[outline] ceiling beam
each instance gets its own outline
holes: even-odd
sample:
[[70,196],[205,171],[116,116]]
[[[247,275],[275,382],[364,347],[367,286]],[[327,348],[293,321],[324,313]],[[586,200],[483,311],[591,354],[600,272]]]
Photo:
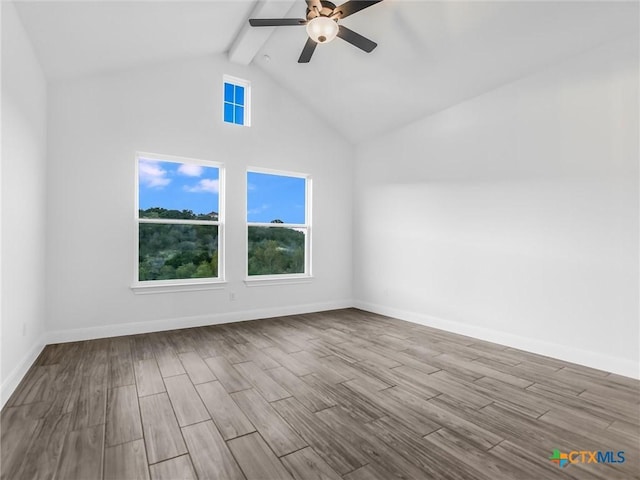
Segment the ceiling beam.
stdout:
[[[230,61],[236,63],[244,65],[248,65],[266,42],[273,32],[276,27],[251,27],[247,19],[236,37],[229,50],[228,55]],[[250,14],[250,18],[282,18],[286,17],[293,5],[298,5],[300,14],[297,17],[303,17],[304,9],[305,8],[301,0],[258,0]]]

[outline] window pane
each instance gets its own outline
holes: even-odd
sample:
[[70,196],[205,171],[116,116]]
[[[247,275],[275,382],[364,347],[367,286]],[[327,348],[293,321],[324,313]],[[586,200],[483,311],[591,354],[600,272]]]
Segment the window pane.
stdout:
[[234,105],[230,103],[225,103],[224,106],[224,121],[230,123],[234,123]]
[[305,273],[305,230],[273,227],[249,227],[248,228],[248,275],[265,275],[286,274]]
[[235,123],[239,125],[243,125],[244,123],[244,107],[240,106],[236,106],[235,109]]
[[286,223],[305,224],[305,194],[306,182],[304,178],[261,173],[247,172],[248,200],[247,221],[265,223]]
[[234,85],[229,83],[224,83],[224,101],[227,102],[233,103],[234,101]]
[[197,278],[218,277],[218,225],[203,225],[147,224],[141,223],[139,227],[139,281]]
[[219,168],[211,167],[190,163],[179,163],[140,158],[139,163],[139,218],[195,219],[206,220],[218,220],[219,198]]
[[235,88],[235,103],[238,105],[243,105],[245,104],[244,97],[245,90],[243,86],[236,85]]

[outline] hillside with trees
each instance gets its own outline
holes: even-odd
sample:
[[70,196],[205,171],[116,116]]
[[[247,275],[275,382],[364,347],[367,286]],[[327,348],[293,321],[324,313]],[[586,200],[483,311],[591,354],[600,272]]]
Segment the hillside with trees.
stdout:
[[[165,223],[139,223],[139,281],[218,277],[218,226]],[[305,242],[304,233],[293,229],[278,227],[249,227],[248,236],[249,255],[248,262],[249,275],[304,273],[304,256]],[[171,210],[154,207],[144,210],[139,210],[139,218],[181,220],[217,220],[219,215],[215,212],[204,214],[195,214],[190,210]],[[275,219],[272,223],[282,223]]]

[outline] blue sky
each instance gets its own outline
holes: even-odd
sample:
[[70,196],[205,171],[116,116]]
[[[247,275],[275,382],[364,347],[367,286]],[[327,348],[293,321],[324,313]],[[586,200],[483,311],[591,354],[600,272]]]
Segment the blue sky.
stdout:
[[248,222],[270,222],[278,218],[285,223],[305,224],[305,179],[297,177],[292,177],[252,172],[247,172],[248,195],[247,202],[248,206],[247,217]]
[[178,210],[191,210],[197,214],[206,214],[219,211],[219,172],[217,168],[191,164],[184,164],[171,162],[150,160],[141,158],[139,162],[139,209],[147,209],[153,207],[159,207]]
[[[206,214],[219,211],[219,172],[217,168],[187,163],[179,163],[140,158],[139,163],[139,209],[145,209],[156,207],[179,210],[191,210],[196,214]],[[301,178],[251,172],[247,172],[247,191],[247,220],[251,222],[270,222],[275,219],[279,219],[286,223],[305,223],[305,180]]]

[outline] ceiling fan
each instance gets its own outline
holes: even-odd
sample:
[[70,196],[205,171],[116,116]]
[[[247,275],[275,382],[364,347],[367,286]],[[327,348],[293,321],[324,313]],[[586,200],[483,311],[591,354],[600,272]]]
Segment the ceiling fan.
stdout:
[[378,44],[338,23],[338,21],[377,3],[383,0],[350,0],[337,7],[332,2],[325,0],[305,0],[307,4],[306,19],[285,18],[281,19],[250,19],[249,24],[254,27],[277,26],[300,26],[305,25],[309,37],[298,60],[298,63],[305,63],[309,62],[318,43],[328,43],[337,36],[368,53],[372,51]]

